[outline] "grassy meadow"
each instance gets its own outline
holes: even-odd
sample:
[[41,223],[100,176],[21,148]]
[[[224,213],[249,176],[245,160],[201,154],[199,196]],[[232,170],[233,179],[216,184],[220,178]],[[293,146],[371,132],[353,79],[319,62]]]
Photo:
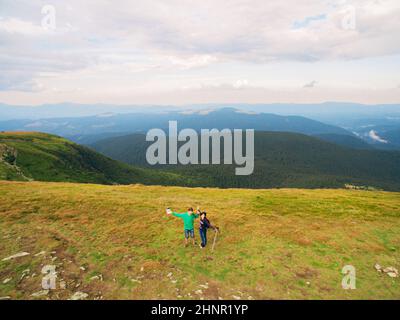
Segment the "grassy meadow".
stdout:
[[[0,296],[15,299],[68,299],[77,291],[88,293],[87,299],[400,299],[400,280],[376,271],[373,265],[400,267],[400,194],[380,191],[280,189],[261,190],[190,188],[132,185],[124,186],[109,186],[89,184],[1,181],[0,187]],[[209,246],[203,251],[197,246],[183,247],[183,227],[181,219],[165,215],[166,206],[182,213],[188,206],[199,206],[207,211],[210,221],[222,228],[213,253],[211,249],[214,232],[209,230]],[[57,288],[38,298],[31,295],[41,290],[41,270],[44,265],[57,265]],[[356,267],[356,290],[343,290],[341,269],[347,264]],[[28,252],[26,256],[8,260],[1,260],[19,252]],[[196,236],[199,241],[196,222]]]

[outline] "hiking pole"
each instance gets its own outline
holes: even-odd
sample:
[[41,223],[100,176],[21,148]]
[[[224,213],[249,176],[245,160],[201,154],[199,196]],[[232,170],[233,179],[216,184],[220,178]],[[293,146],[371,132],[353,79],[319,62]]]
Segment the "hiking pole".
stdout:
[[215,245],[218,232],[217,228],[215,231],[214,241],[213,239],[212,251],[211,249],[212,253],[214,250]]

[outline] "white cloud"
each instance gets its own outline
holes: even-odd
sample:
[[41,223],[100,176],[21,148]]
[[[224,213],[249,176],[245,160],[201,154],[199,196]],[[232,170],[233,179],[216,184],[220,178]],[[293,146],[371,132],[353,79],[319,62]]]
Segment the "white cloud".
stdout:
[[304,88],[314,88],[318,82],[315,80],[314,80],[310,82],[305,84],[303,87]]
[[186,57],[181,57],[173,56],[169,57],[169,61],[173,64],[171,65],[177,66],[183,69],[188,69],[202,67],[207,66],[217,61],[217,57],[210,55],[204,54],[206,55],[197,55]]
[[386,144],[388,143],[388,141],[380,137],[379,136],[375,130],[371,130],[368,135],[369,135],[370,138],[375,141],[378,142]]
[[245,87],[249,85],[249,81],[246,79],[242,79],[244,80],[237,80],[233,86],[233,87],[238,89],[241,88]]

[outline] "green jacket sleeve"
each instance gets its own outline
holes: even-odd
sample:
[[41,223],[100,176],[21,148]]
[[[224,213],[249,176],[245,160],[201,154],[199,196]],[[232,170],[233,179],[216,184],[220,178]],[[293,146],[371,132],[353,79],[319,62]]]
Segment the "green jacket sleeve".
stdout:
[[184,214],[180,213],[182,214],[174,212],[172,214],[173,216],[181,218],[183,215]]

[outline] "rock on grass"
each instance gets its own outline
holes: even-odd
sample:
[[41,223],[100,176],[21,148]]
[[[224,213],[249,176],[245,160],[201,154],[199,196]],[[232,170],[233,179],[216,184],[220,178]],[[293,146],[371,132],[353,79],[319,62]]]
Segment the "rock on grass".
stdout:
[[88,294],[83,292],[77,291],[79,292],[75,292],[70,298],[70,300],[82,300],[88,297]]
[[6,261],[17,258],[29,255],[31,253],[25,252],[19,252],[19,253],[12,255],[8,257],[2,259],[2,261]]

